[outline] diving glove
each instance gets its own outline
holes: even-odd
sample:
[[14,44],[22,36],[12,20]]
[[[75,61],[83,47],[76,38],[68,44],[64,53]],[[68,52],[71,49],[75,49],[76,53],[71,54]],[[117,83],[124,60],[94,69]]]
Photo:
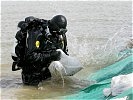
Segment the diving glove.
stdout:
[[53,51],[51,54],[51,60],[55,61],[59,61],[60,60],[61,52],[59,51]]

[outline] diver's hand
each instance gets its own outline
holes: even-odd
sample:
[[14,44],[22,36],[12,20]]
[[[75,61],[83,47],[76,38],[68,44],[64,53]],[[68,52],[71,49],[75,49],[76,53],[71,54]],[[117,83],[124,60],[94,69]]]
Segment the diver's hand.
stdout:
[[60,60],[61,52],[59,51],[53,51],[51,54],[51,60],[55,61],[59,61]]

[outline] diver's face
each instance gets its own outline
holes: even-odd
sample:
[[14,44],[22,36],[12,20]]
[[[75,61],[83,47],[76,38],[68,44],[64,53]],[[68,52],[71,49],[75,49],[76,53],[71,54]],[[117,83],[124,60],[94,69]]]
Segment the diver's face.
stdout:
[[51,34],[55,36],[56,35],[60,35],[59,30],[60,29],[55,26],[51,24],[49,26],[49,30]]
[[51,34],[54,35],[61,35],[66,33],[67,31],[66,27],[65,29],[63,28],[59,28],[58,26],[51,23],[49,23],[49,26],[48,26]]

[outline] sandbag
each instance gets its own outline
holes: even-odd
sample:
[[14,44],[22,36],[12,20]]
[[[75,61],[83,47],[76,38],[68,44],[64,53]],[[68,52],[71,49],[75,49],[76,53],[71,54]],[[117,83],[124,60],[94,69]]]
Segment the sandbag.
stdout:
[[106,88],[103,90],[103,94],[106,96],[112,95],[113,96],[118,96],[116,95],[120,94],[125,91],[133,87],[132,81],[133,73],[125,75],[119,75],[112,78],[111,83],[111,87],[110,88]]
[[52,75],[53,74],[57,75],[58,71],[59,73],[60,74],[63,76],[71,76],[75,74],[81,70],[83,68],[79,60],[74,57],[68,56],[60,49],[56,50],[61,52],[61,59],[58,61],[54,61],[50,64],[49,69]]

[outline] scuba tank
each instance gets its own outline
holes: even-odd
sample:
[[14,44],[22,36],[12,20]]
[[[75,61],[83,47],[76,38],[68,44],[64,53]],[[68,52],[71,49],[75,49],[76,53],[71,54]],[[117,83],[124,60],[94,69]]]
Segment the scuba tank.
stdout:
[[15,37],[16,39],[13,45],[13,49],[11,54],[12,58],[14,61],[12,65],[12,71],[20,70],[21,69],[23,65],[22,65],[24,60],[26,49],[26,44],[27,30],[28,24],[24,21],[20,21],[18,24],[18,28],[20,28],[20,30],[16,33]]

